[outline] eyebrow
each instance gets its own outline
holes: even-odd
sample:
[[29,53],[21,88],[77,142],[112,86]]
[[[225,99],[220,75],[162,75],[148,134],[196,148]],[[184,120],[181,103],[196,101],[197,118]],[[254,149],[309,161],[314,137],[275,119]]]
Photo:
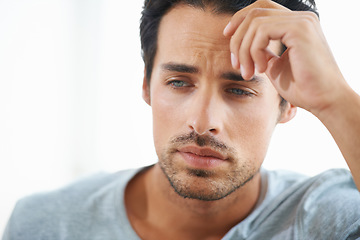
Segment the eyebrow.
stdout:
[[221,75],[221,77],[222,79],[234,81],[241,81],[250,82],[259,83],[263,81],[263,79],[255,74],[250,80],[246,80],[242,77],[240,73],[230,72],[226,72]]
[[[191,65],[185,64],[174,63],[170,62],[171,63],[166,63],[161,66],[161,68],[165,71],[182,73],[186,73],[195,74],[200,72],[200,70],[196,67]],[[254,75],[254,77],[249,80],[245,80],[241,75],[240,73],[233,72],[229,71],[222,74],[221,73],[221,78],[225,80],[237,81],[237,82],[241,81],[258,83],[263,81],[263,79],[258,76]]]
[[162,65],[162,69],[166,71],[174,72],[185,73],[190,73],[195,74],[193,73],[198,73],[200,72],[198,68],[197,67],[185,64],[169,63],[167,63]]

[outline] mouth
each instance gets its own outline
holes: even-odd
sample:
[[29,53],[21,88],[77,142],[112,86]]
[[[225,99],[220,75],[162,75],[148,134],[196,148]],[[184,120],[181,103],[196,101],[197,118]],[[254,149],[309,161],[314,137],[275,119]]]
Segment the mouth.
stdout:
[[189,166],[196,169],[211,169],[216,167],[227,162],[227,157],[221,153],[210,148],[201,148],[194,146],[187,146],[178,149],[178,152]]

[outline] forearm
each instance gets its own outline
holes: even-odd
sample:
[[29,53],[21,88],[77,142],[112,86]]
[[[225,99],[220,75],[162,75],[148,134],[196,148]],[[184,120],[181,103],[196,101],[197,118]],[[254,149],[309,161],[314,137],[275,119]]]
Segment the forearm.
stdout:
[[348,86],[347,86],[342,95],[336,102],[334,105],[316,115],[327,128],[333,137],[337,144],[349,167],[359,192],[360,190],[360,96]]

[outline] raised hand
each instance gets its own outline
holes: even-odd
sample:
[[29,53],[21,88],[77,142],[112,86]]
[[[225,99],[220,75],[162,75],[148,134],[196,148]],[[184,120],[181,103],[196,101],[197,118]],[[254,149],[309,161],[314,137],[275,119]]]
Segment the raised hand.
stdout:
[[[239,69],[244,79],[250,79],[256,71],[260,73],[265,72],[281,96],[292,104],[303,108],[317,115],[324,110],[336,103],[348,87],[335,61],[322,32],[317,15],[311,12],[292,11],[270,0],[259,0],[236,13],[224,31],[225,36],[231,37],[230,46],[233,67]],[[288,48],[280,57],[281,43]]]

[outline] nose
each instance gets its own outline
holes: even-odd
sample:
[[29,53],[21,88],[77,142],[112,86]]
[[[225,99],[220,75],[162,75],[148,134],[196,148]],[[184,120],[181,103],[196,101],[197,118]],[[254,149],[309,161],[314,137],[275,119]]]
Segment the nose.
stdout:
[[223,126],[223,122],[224,108],[221,107],[222,103],[220,97],[213,93],[202,93],[198,92],[200,93],[194,95],[190,102],[188,109],[187,123],[189,128],[195,132],[200,135],[209,134],[216,135],[222,130]]

